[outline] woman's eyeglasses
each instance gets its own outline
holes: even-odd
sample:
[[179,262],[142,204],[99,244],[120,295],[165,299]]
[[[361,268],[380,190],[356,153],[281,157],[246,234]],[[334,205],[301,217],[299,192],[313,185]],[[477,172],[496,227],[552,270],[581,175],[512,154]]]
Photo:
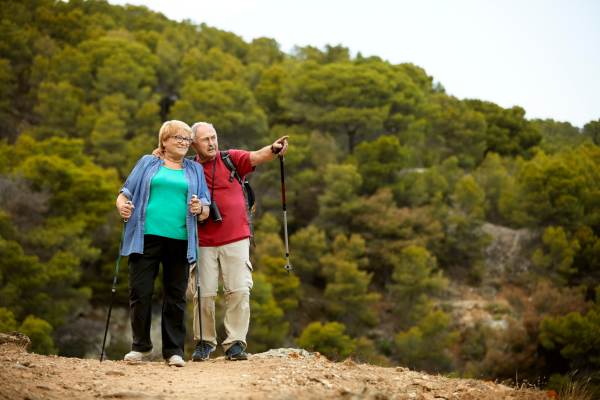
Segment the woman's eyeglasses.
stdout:
[[167,137],[174,138],[177,142],[178,143],[185,143],[186,145],[190,145],[192,141],[192,139],[187,137],[183,137],[179,135],[170,135]]

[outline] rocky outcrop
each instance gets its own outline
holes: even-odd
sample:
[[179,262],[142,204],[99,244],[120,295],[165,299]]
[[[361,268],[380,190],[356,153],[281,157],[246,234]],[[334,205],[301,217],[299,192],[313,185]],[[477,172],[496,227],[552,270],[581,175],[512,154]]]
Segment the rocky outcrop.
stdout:
[[482,231],[492,236],[492,242],[483,252],[487,269],[485,280],[491,283],[498,283],[501,277],[509,275],[520,275],[526,273],[530,270],[532,264],[528,256],[524,255],[523,251],[527,244],[540,234],[535,231],[524,228],[515,230],[507,227],[486,223],[481,228]]
[[28,350],[31,346],[31,342],[29,338],[24,334],[17,332],[12,332],[4,333],[0,332],[0,344],[4,344],[11,343],[16,345],[26,350]]

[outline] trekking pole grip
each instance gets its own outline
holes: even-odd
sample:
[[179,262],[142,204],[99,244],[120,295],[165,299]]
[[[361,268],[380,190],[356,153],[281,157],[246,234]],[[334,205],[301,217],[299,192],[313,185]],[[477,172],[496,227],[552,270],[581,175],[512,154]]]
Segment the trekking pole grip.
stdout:
[[[125,204],[130,204],[131,206],[132,202],[128,200]],[[124,219],[124,222],[127,223],[128,221],[128,219]]]
[[[198,214],[192,213],[193,217],[194,216],[196,220],[196,225],[198,222],[197,218]],[[197,199],[197,195],[195,194],[193,194],[192,197],[192,199]],[[190,210],[191,212],[191,208],[190,206]]]

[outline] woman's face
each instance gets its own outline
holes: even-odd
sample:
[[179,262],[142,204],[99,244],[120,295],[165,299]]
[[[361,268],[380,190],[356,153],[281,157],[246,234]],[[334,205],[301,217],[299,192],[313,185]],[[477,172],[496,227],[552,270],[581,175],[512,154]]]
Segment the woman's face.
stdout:
[[[187,153],[189,146],[189,141],[181,139],[174,137],[168,137],[167,140],[163,140],[163,145],[167,154],[172,156],[179,157],[183,157]],[[191,139],[187,132],[182,133],[181,132],[172,136],[179,136],[186,139]]]

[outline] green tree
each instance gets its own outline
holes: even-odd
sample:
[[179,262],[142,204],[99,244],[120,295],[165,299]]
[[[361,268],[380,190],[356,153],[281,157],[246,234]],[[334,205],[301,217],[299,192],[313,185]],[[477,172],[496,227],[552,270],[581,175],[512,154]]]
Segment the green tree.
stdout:
[[214,47],[205,53],[196,52],[188,54],[186,57],[194,56],[193,60],[187,60],[187,67],[184,71],[186,78],[190,77],[197,80],[213,80],[217,81],[224,80],[235,80],[239,78],[244,70],[244,67],[239,59],[232,55],[224,52],[220,48]]
[[600,331],[600,313],[593,310],[584,316],[576,312],[554,318],[545,318],[540,325],[540,337],[542,345],[547,349],[552,350],[559,350],[562,357],[570,362],[571,371],[582,369],[591,370],[596,370],[600,365],[600,338],[597,333]]
[[359,265],[365,267],[368,262],[363,256],[366,248],[364,239],[355,233],[349,238],[342,234],[338,234],[333,244],[332,253],[321,258],[322,271],[328,282],[325,291],[325,296],[332,301],[331,312],[335,315],[345,319],[353,318],[369,326],[375,326],[378,321],[377,314],[369,307],[381,297],[379,293],[367,291],[373,275],[359,269]]
[[286,118],[284,110],[280,103],[280,98],[284,83],[288,77],[288,73],[282,65],[275,64],[264,70],[257,85],[254,88],[254,95],[259,106],[264,110],[268,117],[270,125],[279,122],[283,122]]
[[264,273],[268,282],[273,286],[273,295],[279,307],[286,311],[292,311],[298,308],[301,295],[300,280],[293,272],[289,274],[284,268],[287,259],[275,257],[271,257],[266,255],[259,260],[258,270]]
[[382,133],[387,123],[391,133],[403,130],[415,119],[413,114],[419,112],[425,97],[408,74],[401,69],[392,68],[389,64],[380,62],[360,63],[328,63],[322,65],[315,61],[310,60],[302,63],[292,73],[282,92],[282,102],[292,118],[301,121],[305,121],[312,127],[335,134],[345,134],[348,140],[348,150],[351,154],[362,138],[376,137]]
[[222,133],[224,138],[227,138],[226,146],[236,148],[253,148],[258,147],[261,137],[267,130],[267,121],[264,113],[257,104],[252,92],[247,88],[230,81],[193,80],[189,79],[181,89],[181,97],[171,109],[170,118],[186,121],[207,121],[215,125],[218,134]]
[[403,364],[415,368],[424,368],[445,371],[451,370],[453,362],[452,358],[448,355],[448,350],[458,339],[460,335],[458,331],[450,331],[450,316],[438,310],[427,315],[419,325],[411,328],[406,332],[401,332],[393,336],[400,354],[400,358]]
[[32,83],[43,82],[58,84],[61,82],[67,82],[72,86],[84,91],[86,98],[90,98],[94,77],[92,73],[92,58],[88,55],[73,47],[67,47],[51,57],[49,64],[45,69],[43,66],[44,58],[35,57],[34,66],[34,70],[32,73]]
[[363,189],[368,193],[372,193],[382,186],[387,186],[396,183],[399,171],[407,164],[410,152],[408,148],[400,145],[399,140],[395,137],[389,137],[383,136],[371,143],[364,142],[357,146],[354,153],[357,163],[358,170],[362,177]]
[[57,252],[48,263],[41,264],[36,256],[26,256],[21,246],[16,241],[8,241],[1,252],[0,273],[1,280],[0,285],[0,306],[6,307],[17,315],[20,320],[29,314],[34,314],[56,326],[63,324],[67,315],[92,296],[89,288],[73,288],[74,284],[78,282],[81,276],[79,261],[72,254]]
[[132,42],[119,38],[104,37],[96,40],[85,41],[78,45],[78,49],[90,60],[91,72],[95,77],[90,93],[93,99],[98,99],[104,96],[122,92],[129,99],[143,100],[151,89],[157,83],[156,68],[158,61],[148,48],[140,43]]
[[303,282],[310,283],[313,278],[320,273],[320,264],[319,260],[324,256],[328,248],[325,232],[312,224],[307,227],[302,229],[291,235],[290,240],[291,252],[294,256],[294,267],[296,272],[300,277]]
[[356,339],[352,339],[347,335],[343,334],[346,328],[345,325],[335,322],[329,322],[323,325],[321,322],[313,322],[306,327],[299,338],[295,339],[295,345],[303,349],[312,348],[324,355],[337,353],[342,357],[346,357],[356,350]]
[[600,238],[594,232],[592,228],[584,226],[573,235],[573,240],[578,242],[580,250],[576,255],[572,267],[578,270],[577,276],[575,278],[579,284],[583,284],[589,287],[600,285]]
[[435,207],[435,212],[442,223],[446,232],[445,240],[441,249],[437,254],[441,264],[446,269],[468,267],[468,277],[473,282],[480,282],[485,273],[485,266],[483,262],[483,249],[489,245],[492,239],[491,235],[483,233],[481,229],[484,222],[485,211],[488,206],[484,192],[471,175],[462,178],[456,183],[454,192],[451,196],[451,204],[449,208],[440,201]]
[[0,307],[0,332],[9,332],[17,330],[17,323],[12,312],[4,307]]
[[[216,28],[207,26],[204,22],[200,26],[199,41],[203,42],[206,49],[210,49],[214,47],[218,47],[225,52],[233,55],[242,60],[248,53],[250,47],[248,43],[244,42],[242,38],[230,32],[223,31]],[[197,26],[193,28],[197,30]]]
[[424,248],[416,246],[409,246],[403,249],[397,260],[392,277],[394,283],[389,285],[388,288],[402,305],[400,307],[404,309],[406,303],[410,305],[414,304],[421,294],[425,294],[429,295],[442,292],[446,289],[449,283],[448,279],[443,277],[443,271],[438,270],[436,258]]
[[97,119],[90,137],[92,145],[96,154],[96,159],[99,164],[104,167],[117,167],[126,165],[127,154],[123,151],[128,149],[125,144],[126,124],[115,112],[108,112]]
[[427,169],[409,170],[403,173],[398,183],[391,188],[398,203],[403,206],[418,207],[432,203],[438,193],[443,197],[448,195],[450,190],[447,181],[440,172],[441,167],[434,166]]
[[340,233],[349,233],[349,223],[353,217],[357,214],[361,207],[361,203],[357,193],[362,184],[362,178],[358,171],[356,166],[351,164],[345,164],[343,165],[332,165],[327,168],[324,175],[325,187],[324,193],[318,197],[319,201],[319,221],[318,225],[324,228],[326,232],[336,236]]
[[488,203],[486,200],[486,196],[484,191],[478,184],[472,176],[467,176],[459,180],[455,186],[455,190],[452,196],[452,201],[454,209],[464,216],[468,218],[483,220],[485,216],[485,212],[488,207]]
[[284,311],[277,304],[273,296],[272,286],[267,280],[263,273],[258,273],[253,276],[254,284],[250,301],[251,316],[250,327],[248,335],[248,341],[254,352],[258,353],[283,346],[289,327],[289,322],[283,322]]
[[62,82],[55,84],[42,82],[38,94],[39,105],[34,110],[39,115],[40,121],[40,126],[34,128],[35,136],[41,140],[55,136],[60,137],[78,137],[76,126],[77,121],[82,109],[83,91],[72,86],[66,82]]
[[403,249],[412,245],[438,250],[444,235],[441,224],[432,218],[430,207],[411,208],[398,208],[395,203],[390,188],[384,188],[362,202],[363,206],[361,212],[357,214],[353,221],[356,227],[360,228],[361,235],[365,238],[368,244],[367,252],[371,261],[371,267],[382,274],[383,281],[387,286],[391,281],[391,274],[397,262],[397,258]]
[[[4,122],[9,120],[8,109],[12,101],[13,92],[15,88],[15,80],[9,60],[4,59],[0,59],[0,127]],[[3,128],[0,132],[0,137],[6,137]]]
[[280,46],[275,39],[263,37],[253,39],[245,58],[246,63],[259,63],[265,67],[268,67],[275,63],[284,61],[284,53],[280,50]]
[[583,225],[583,221],[591,220],[593,224],[600,221],[595,196],[600,176],[596,162],[600,159],[600,150],[590,142],[589,146],[585,144],[572,151],[552,156],[548,156],[540,152],[534,159],[523,164],[518,173],[515,190],[503,192],[499,201],[501,213],[515,226],[539,226],[560,225],[571,231],[577,230]]
[[538,248],[532,256],[532,261],[535,266],[545,271],[549,274],[552,279],[562,285],[566,285],[574,274],[577,273],[577,269],[573,267],[574,257],[580,249],[580,243],[576,240],[568,240],[565,232],[562,227],[555,228],[551,226],[544,231],[543,238],[544,248]]
[[471,169],[475,168],[482,160],[486,149],[486,125],[484,116],[479,112],[471,109],[463,102],[454,97],[443,94],[436,94],[431,96],[431,100],[428,111],[428,123],[424,136],[425,140],[419,145],[420,159],[427,165],[435,165],[450,156],[456,156],[461,167]]
[[550,119],[543,120],[537,119],[532,121],[537,127],[543,136],[540,146],[546,154],[553,154],[561,151],[567,148],[574,148],[583,142],[587,137],[581,133],[579,128],[573,126],[568,122],[561,122]]
[[260,246],[256,247],[253,256],[255,268],[264,273],[267,281],[272,287],[273,295],[278,305],[286,311],[291,311],[298,308],[301,295],[300,281],[293,270],[290,275],[284,268],[286,264],[285,253],[284,243],[278,233],[280,229],[279,223],[273,215],[267,212],[261,218],[258,222],[256,231],[259,238]]
[[473,176],[478,185],[484,190],[486,200],[490,203],[486,215],[486,220],[497,224],[504,222],[499,209],[500,197],[504,191],[510,191],[514,185],[514,179],[510,177],[508,169],[506,168],[500,155],[495,153],[490,152],[486,156],[484,160],[474,172]]
[[531,148],[538,145],[542,139],[542,135],[534,124],[524,118],[525,114],[525,110],[521,107],[515,106],[509,109],[505,109],[493,103],[479,100],[466,100],[467,105],[472,109],[483,114],[487,123],[486,136],[486,153],[490,151],[495,152],[501,155],[523,156],[532,155],[529,151]]
[[584,135],[592,139],[593,143],[597,146],[600,146],[600,120],[596,121],[592,121],[584,125],[583,131],[583,135]]
[[0,23],[0,35],[3,39],[0,45],[0,58],[10,60],[11,65],[15,74],[20,77],[31,61],[31,50],[28,44],[31,39],[32,33],[27,27],[20,26],[14,21],[13,21],[6,15],[1,18]]
[[342,63],[350,61],[349,49],[339,45],[335,46],[325,45],[324,51],[312,46],[301,47],[295,46],[293,53],[294,58],[304,61],[312,60],[318,62],[319,64]]
[[54,343],[50,335],[52,331],[52,326],[42,319],[34,317],[33,315],[29,315],[23,322],[19,328],[20,332],[28,336],[32,343],[30,351],[34,353],[46,355],[51,354],[58,354],[58,349],[54,348]]

